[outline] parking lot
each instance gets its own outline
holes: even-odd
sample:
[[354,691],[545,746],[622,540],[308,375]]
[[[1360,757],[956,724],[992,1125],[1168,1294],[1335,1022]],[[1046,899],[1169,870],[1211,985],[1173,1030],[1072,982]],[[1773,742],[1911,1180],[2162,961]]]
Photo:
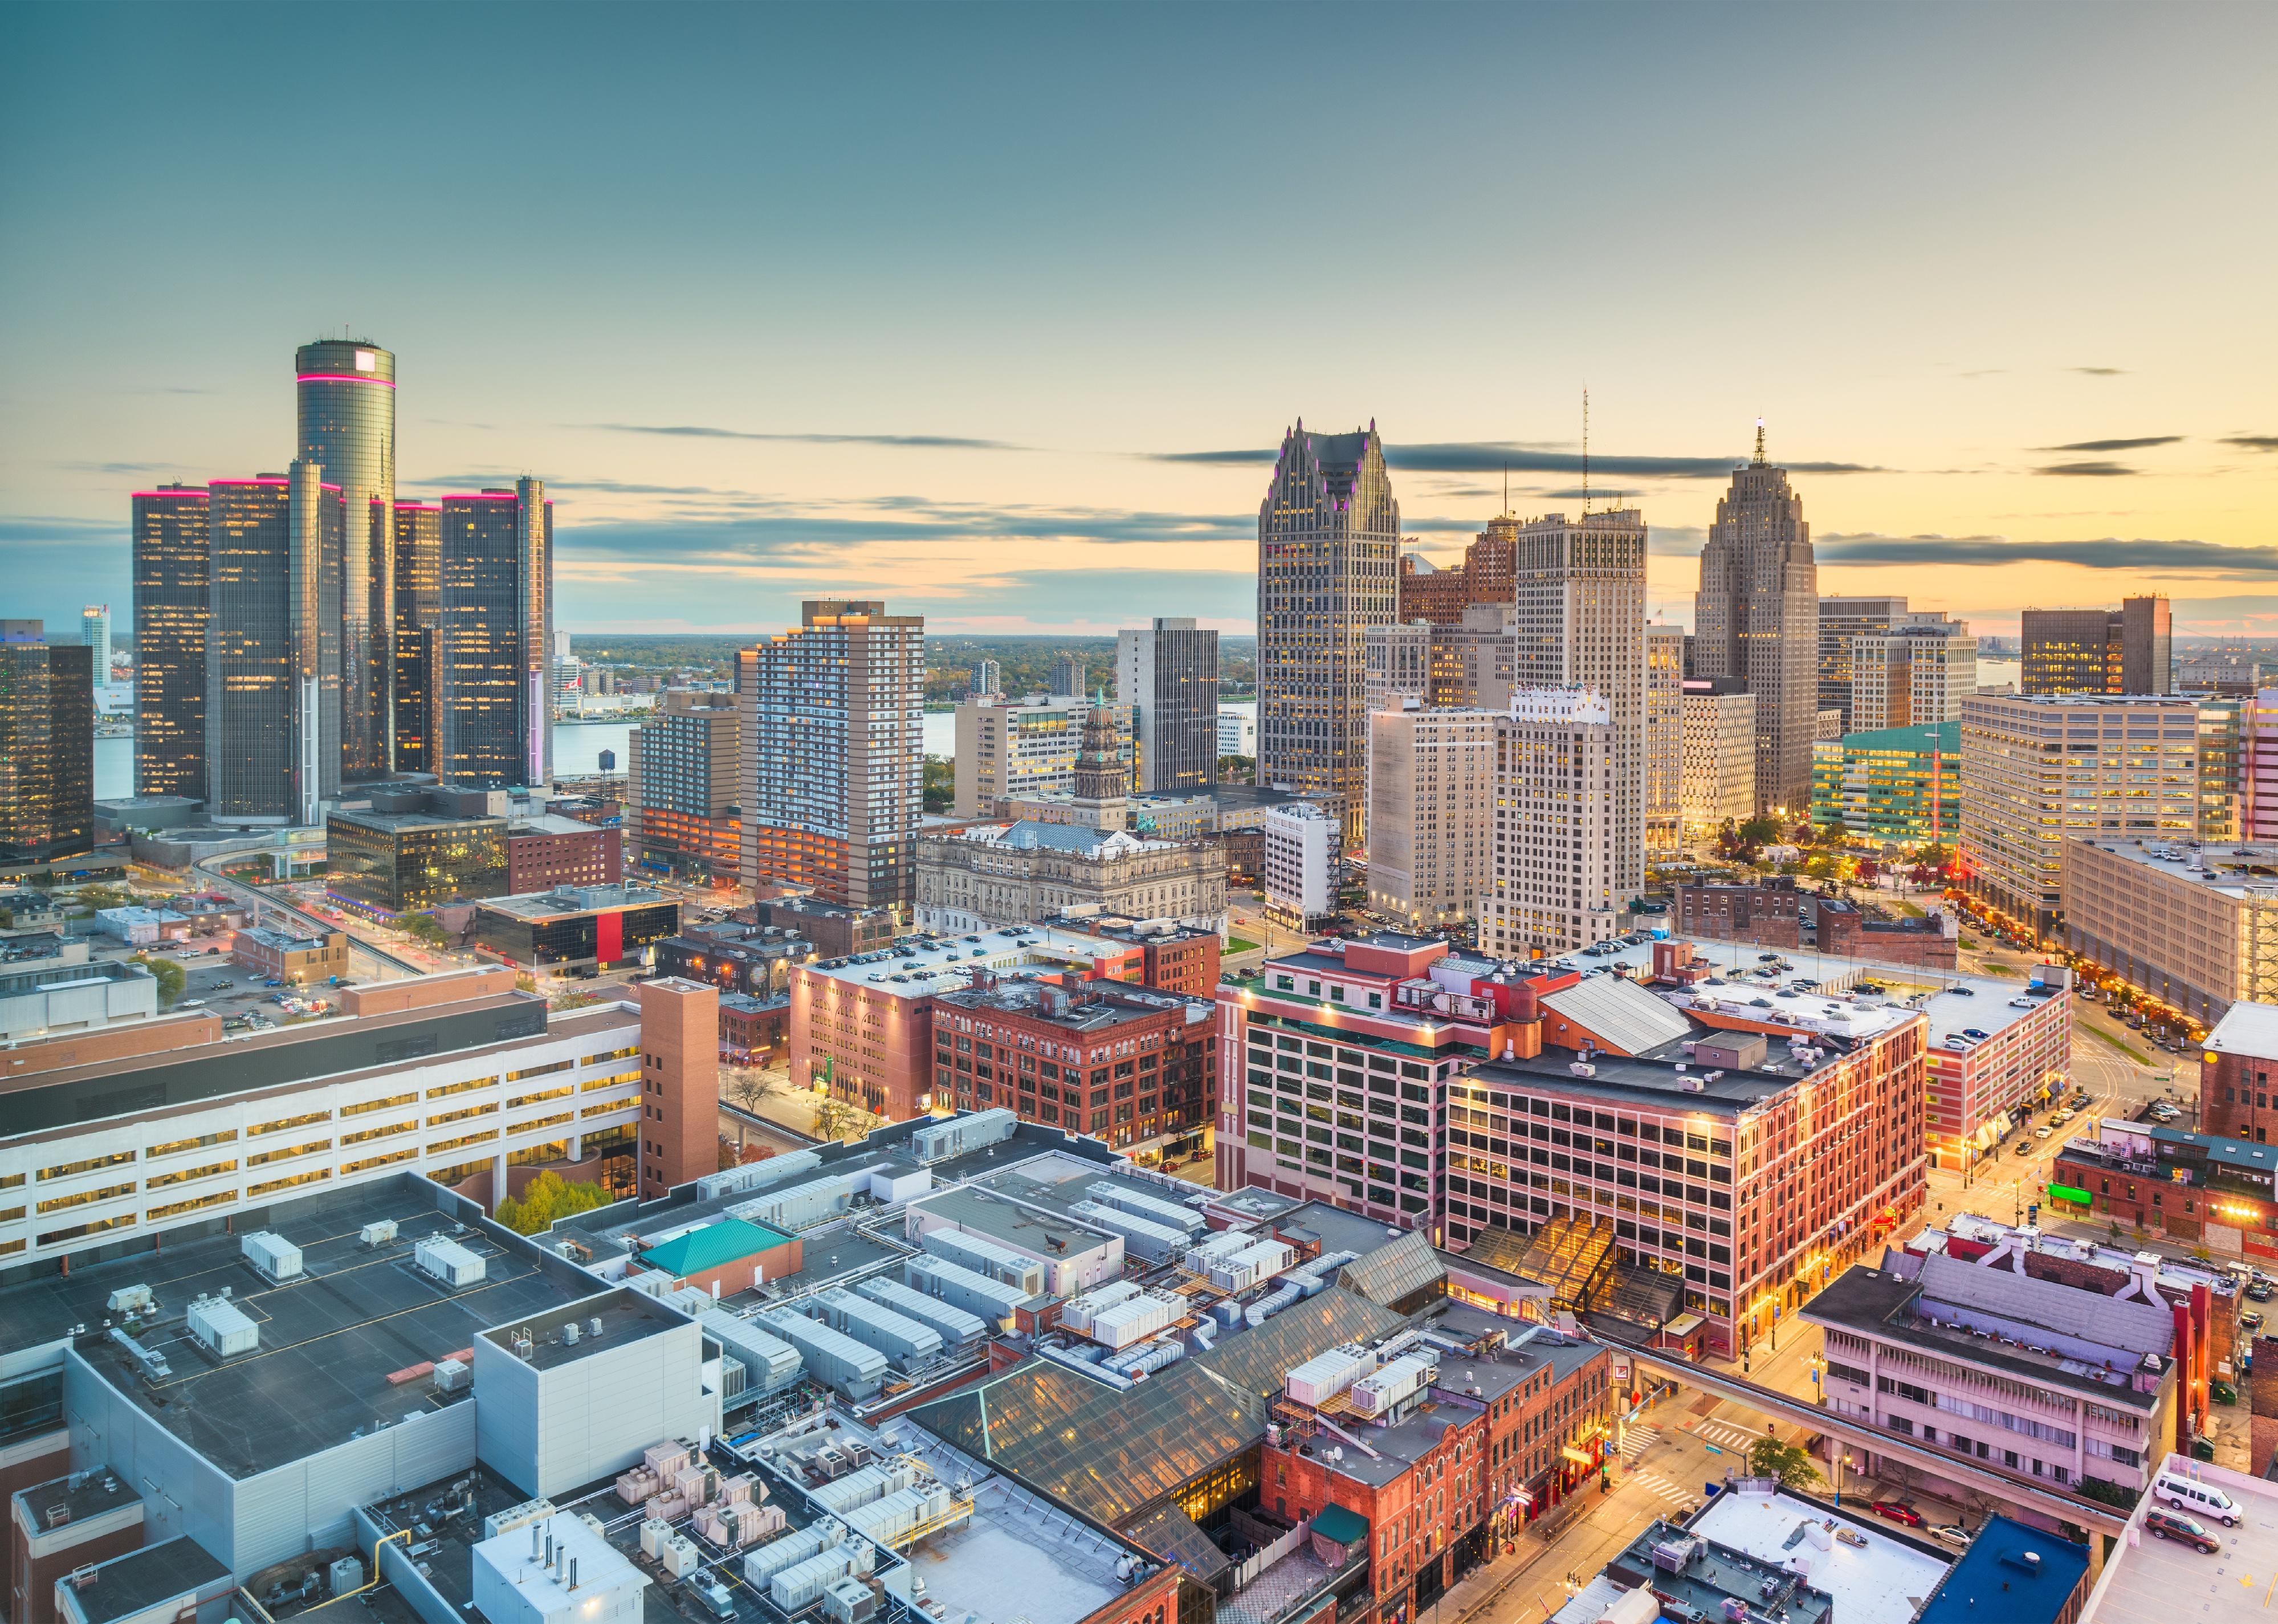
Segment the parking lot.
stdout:
[[[264,979],[234,964],[213,942],[195,941],[97,956],[123,957],[134,954],[171,959],[181,964],[187,977],[181,998],[172,1007],[177,1010],[203,1010],[222,1016],[226,1030],[255,1030],[325,1013],[338,1007],[338,992],[330,987],[292,988],[269,985]],[[278,1001],[290,998],[298,1008]],[[315,1008],[320,999],[327,1008]]]

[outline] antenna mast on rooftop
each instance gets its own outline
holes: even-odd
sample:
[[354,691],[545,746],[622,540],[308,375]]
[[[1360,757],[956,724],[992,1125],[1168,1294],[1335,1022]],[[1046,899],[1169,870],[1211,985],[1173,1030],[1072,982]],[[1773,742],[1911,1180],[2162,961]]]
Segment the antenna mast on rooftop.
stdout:
[[1754,465],[1760,468],[1766,465],[1764,420],[1759,416],[1756,425],[1755,448],[1754,461]]
[[1588,445],[1588,393],[1586,386],[1582,394],[1582,443],[1581,461],[1583,515],[1586,517],[1590,510]]

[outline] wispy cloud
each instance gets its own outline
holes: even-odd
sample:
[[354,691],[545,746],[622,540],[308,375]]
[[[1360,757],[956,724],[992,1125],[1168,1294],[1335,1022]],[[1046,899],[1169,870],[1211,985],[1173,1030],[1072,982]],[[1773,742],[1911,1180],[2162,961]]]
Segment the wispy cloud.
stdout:
[[572,426],[612,432],[654,436],[720,439],[754,442],[827,445],[868,445],[899,448],[1024,451],[1032,448],[998,440],[932,435],[900,435],[804,432],[754,432],[707,425],[652,425],[604,423]]
[[2178,434],[2148,437],[2098,439],[2032,448],[2038,451],[2051,453],[2109,453],[2163,446],[2180,443],[2183,438]]
[[2114,367],[2103,366],[2073,366],[2065,370],[2076,374],[2095,377],[2126,376],[2126,370]]
[[[1592,454],[1586,463],[1581,454],[1503,442],[1387,444],[1384,454],[1388,467],[1408,472],[1488,474],[1506,469],[1521,473],[1590,474],[1652,479],[1723,479],[1747,458],[1743,455],[1691,457],[1626,454]],[[1272,466],[1279,450],[1250,448],[1146,454],[1155,461],[1227,466]],[[1890,472],[1876,466],[1838,462],[1781,462],[1780,466],[1800,472],[1828,474]]]
[[171,462],[134,461],[57,461],[50,465],[65,470],[117,476],[137,476],[149,474],[170,474],[182,471],[187,465]]
[[2221,444],[2241,448],[2263,452],[2278,452],[2278,435],[2237,435],[2222,438]]
[[2099,460],[2080,461],[2041,467],[2031,471],[2041,476],[2100,477],[2128,477],[2137,475],[2139,470],[2117,462]]
[[1949,536],[1853,533],[1820,536],[1814,549],[1821,562],[1871,565],[2011,565],[2029,561],[2072,565],[2093,569],[2158,571],[2215,578],[2262,575],[2278,568],[2278,545],[2229,546],[2189,538],[2100,538],[2069,540],[2026,540],[1995,535]]

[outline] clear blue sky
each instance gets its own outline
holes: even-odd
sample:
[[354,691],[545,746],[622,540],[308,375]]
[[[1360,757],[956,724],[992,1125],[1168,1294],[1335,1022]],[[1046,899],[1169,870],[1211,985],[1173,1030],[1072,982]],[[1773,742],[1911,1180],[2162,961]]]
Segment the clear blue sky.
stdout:
[[1443,557],[1499,507],[1505,458],[1520,513],[1573,507],[1579,393],[1590,389],[1594,484],[1625,490],[1655,527],[1655,595],[1681,619],[1724,460],[1743,453],[1761,413],[1777,458],[1864,471],[1798,472],[1830,588],[1903,591],[1997,627],[2025,603],[2097,602],[2157,585],[2188,628],[2278,631],[2278,332],[2271,317],[2278,7],[1636,6],[176,6],[19,5],[0,73],[0,612],[70,619],[91,598],[126,617],[127,493],[142,483],[279,469],[292,453],[291,349],[344,324],[399,353],[401,477],[407,494],[535,472],[557,495],[563,622],[580,629],[762,629],[795,619],[800,595],[875,592],[948,629],[1101,629],[1155,612],[1247,626],[1263,462],[1227,454],[1268,449],[1288,423],[1383,427],[1409,530]]

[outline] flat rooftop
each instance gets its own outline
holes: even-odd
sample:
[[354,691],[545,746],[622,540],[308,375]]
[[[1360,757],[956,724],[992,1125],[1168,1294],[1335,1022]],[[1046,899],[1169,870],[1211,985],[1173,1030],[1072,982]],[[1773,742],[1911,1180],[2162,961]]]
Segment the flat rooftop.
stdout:
[[967,987],[975,968],[1000,974],[1034,967],[1091,962],[1101,950],[1101,939],[1079,933],[1024,925],[960,935],[922,935],[903,938],[891,946],[846,957],[806,964],[803,972],[848,983],[859,983],[898,997],[923,997]]
[[[1686,1525],[1689,1532],[1790,1573],[1834,1599],[1834,1619],[1841,1624],[1908,1624],[1949,1570],[1950,1561],[1892,1532],[1877,1519],[1849,1516],[1779,1490],[1770,1493],[1729,1489],[1711,1498]],[[1823,1533],[1843,1529],[1864,1543],[1832,1537],[1823,1548],[1803,1529],[1807,1523],[1818,1524]]]
[[584,886],[561,890],[481,899],[477,904],[479,909],[531,921],[621,909],[677,903],[677,899],[638,884]]
[[508,821],[505,816],[487,813],[443,814],[429,811],[386,812],[366,809],[339,809],[327,813],[327,820],[343,822],[389,834],[429,828],[464,828],[488,826],[503,827]]
[[860,1442],[883,1456],[906,1452],[922,1461],[944,1484],[971,1482],[973,1512],[969,1520],[918,1541],[905,1554],[912,1574],[924,1582],[926,1598],[942,1603],[950,1620],[973,1613],[984,1619],[1021,1615],[1034,1624],[1074,1624],[1113,1603],[1127,1589],[1116,1574],[1116,1563],[1127,1555],[1138,1558],[1152,1571],[1159,1566],[1149,1553],[1125,1539],[1071,1519],[1058,1507],[905,1418],[871,1428],[834,1407],[826,1437],[843,1445]]
[[[683,1315],[668,1309],[644,1293],[623,1287],[611,1292],[605,1287],[593,1295],[560,1305],[544,1313],[527,1315],[481,1332],[481,1338],[503,1353],[513,1351],[512,1332],[525,1330],[531,1333],[531,1351],[526,1362],[542,1371],[573,1363],[603,1347],[613,1347],[655,1335],[685,1322]],[[573,1323],[579,1329],[576,1342],[566,1340],[566,1329]],[[592,1329],[597,1321],[601,1330],[597,1333]]]
[[1091,1034],[1161,1018],[1167,1012],[1195,1011],[1204,1018],[1216,1007],[1211,1000],[1142,987],[1118,981],[1091,982],[1077,992],[1032,978],[1018,976],[1001,980],[993,987],[954,989],[936,994],[938,1003],[965,1010],[1013,1014],[1073,1033]]
[[231,1571],[188,1536],[178,1536],[97,1564],[89,1584],[75,1591],[74,1601],[93,1624],[124,1618],[193,1593],[228,1584]]
[[[1740,1597],[1754,1615],[1786,1620],[1788,1624],[1836,1624],[1837,1611],[1833,1598],[1787,1568],[1785,1560],[1768,1560],[1706,1538],[1670,1522],[1656,1520],[1609,1562],[1604,1574],[1627,1589],[1646,1588],[1690,1607],[1697,1619],[1722,1619],[1724,1598]],[[1657,1547],[1684,1550],[1692,1553],[1681,1571],[1660,1567],[1654,1559]]]
[[1954,1561],[1936,1593],[1917,1616],[1918,1624],[1975,1624],[1981,1619],[1999,1618],[2007,1624],[2059,1624],[2090,1565],[2090,1548],[1997,1514],[1986,1516],[1965,1552]]
[[2146,1513],[2154,1507],[2148,1496],[2132,1515],[2129,1532],[2113,1551],[2079,1620],[2079,1624],[2172,1624],[2185,1618],[2196,1624],[2269,1624],[2274,1552],[2278,1554],[2278,1483],[2170,1455],[2163,1467],[2220,1489],[2241,1507],[2243,1517],[2235,1529],[2195,1518],[2222,1543],[2220,1554],[2203,1554],[2176,1542],[2149,1537],[2141,1532]]
[[[74,1351],[121,1396],[231,1477],[244,1478],[420,1411],[468,1400],[470,1393],[437,1394],[424,1379],[391,1384],[388,1375],[470,1348],[482,1331],[508,1323],[546,1323],[608,1289],[540,1247],[488,1224],[459,1226],[435,1204],[454,1200],[426,1181],[410,1174],[269,1206],[259,1224],[302,1249],[304,1275],[273,1285],[241,1257],[241,1233],[168,1234],[165,1246],[55,1276],[40,1276],[0,1290],[0,1316],[8,1351],[57,1340],[81,1323],[95,1329],[72,1338]],[[220,1361],[193,1339],[184,1319],[193,1299],[223,1291],[259,1330],[257,1350]],[[159,1308],[140,1344],[165,1360],[171,1374],[152,1381],[128,1351],[101,1331],[108,1294],[134,1284],[150,1287]],[[485,1260],[485,1280],[454,1292],[414,1266],[417,1240],[442,1233]],[[375,1249],[360,1242],[360,1227],[382,1219],[397,1222],[397,1239]]]
[[[965,1230],[1040,1258],[1060,1260],[1096,1251],[1120,1241],[1117,1234],[1066,1216],[1062,1203],[1046,1201],[1036,1206],[1027,1181],[1001,1188],[1009,1199],[998,1199],[984,1187],[965,1186],[929,1194],[911,1202],[911,1209],[948,1221]],[[1051,1196],[1050,1186],[1036,1186],[1040,1195]],[[1080,1185],[1072,1200],[1083,1200]]]

